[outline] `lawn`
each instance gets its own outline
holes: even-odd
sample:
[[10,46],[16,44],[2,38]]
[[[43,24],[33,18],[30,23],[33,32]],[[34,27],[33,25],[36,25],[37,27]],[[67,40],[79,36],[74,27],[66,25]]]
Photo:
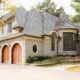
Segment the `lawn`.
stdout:
[[80,66],[75,66],[73,67],[67,68],[66,70],[75,72],[79,72],[80,74]]

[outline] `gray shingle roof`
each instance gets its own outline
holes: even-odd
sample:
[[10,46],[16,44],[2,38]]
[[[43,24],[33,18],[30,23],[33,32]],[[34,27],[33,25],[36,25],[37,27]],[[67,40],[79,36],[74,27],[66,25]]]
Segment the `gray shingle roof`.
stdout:
[[18,8],[17,10],[16,8],[15,18],[18,24],[18,26],[23,27],[25,27],[27,18],[28,16],[28,11],[27,11],[24,9],[22,9]]
[[[24,9],[17,8],[15,15],[15,20],[16,20],[18,24],[17,23],[18,26],[16,27],[19,27],[23,29],[21,33],[24,34],[35,36],[41,37],[39,36],[46,34],[48,35],[50,32],[51,31],[54,29],[55,30],[56,28],[56,30],[60,29],[69,28],[73,29],[77,29],[75,26],[70,20],[67,15],[63,12],[58,19],[57,17],[56,17],[50,14],[45,12],[41,13],[33,11],[27,11]],[[11,17],[11,16],[7,14],[5,17],[7,18],[7,19]],[[0,20],[1,22],[3,19]],[[15,26],[14,27],[15,29]]]
[[32,35],[36,36],[40,36],[44,34],[47,34],[53,29],[52,26],[55,22],[57,19],[58,18],[51,15],[50,14],[45,12],[43,13],[41,13],[33,11],[29,11],[29,12],[25,10],[19,9],[19,7],[16,11],[16,12],[15,16],[16,20],[17,21],[19,26],[24,27],[23,31],[21,32],[24,34]]
[[62,12],[60,15],[59,19],[57,21],[53,27],[53,29],[57,29],[55,30],[62,29],[77,29],[73,23],[72,23],[68,17],[65,12]]
[[31,35],[40,36],[41,34],[41,23],[42,25],[41,21],[41,17],[40,13],[36,12],[30,11],[28,16],[25,29],[24,28],[24,33],[27,34]]
[[43,14],[43,18],[44,30],[44,34],[48,34],[53,28],[53,24],[55,24],[55,23],[58,19],[58,18],[48,13],[44,12]]

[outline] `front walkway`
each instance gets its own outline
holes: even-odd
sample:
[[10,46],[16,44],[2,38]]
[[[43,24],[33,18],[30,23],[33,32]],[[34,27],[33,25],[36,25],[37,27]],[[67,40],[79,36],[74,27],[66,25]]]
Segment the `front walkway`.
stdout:
[[55,67],[46,68],[31,66],[18,65],[14,65],[10,64],[12,65],[8,64],[0,64],[0,80],[80,80],[80,73],[65,71],[60,69],[59,71],[56,67],[56,70]]

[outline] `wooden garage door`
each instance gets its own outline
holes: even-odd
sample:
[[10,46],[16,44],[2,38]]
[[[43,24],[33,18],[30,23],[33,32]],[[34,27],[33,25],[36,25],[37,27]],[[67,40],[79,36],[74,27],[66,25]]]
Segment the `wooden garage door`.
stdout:
[[3,47],[2,54],[2,63],[9,63],[9,47],[7,45]]
[[15,64],[22,64],[22,50],[20,44],[18,44],[18,43],[14,45],[12,51],[12,63]]

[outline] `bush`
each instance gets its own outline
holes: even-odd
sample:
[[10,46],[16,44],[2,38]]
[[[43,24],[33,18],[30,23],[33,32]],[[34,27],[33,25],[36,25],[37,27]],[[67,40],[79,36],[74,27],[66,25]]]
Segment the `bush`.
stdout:
[[44,65],[48,65],[51,64],[49,65],[56,64],[60,64],[61,62],[57,59],[51,58],[53,59],[47,59],[42,61],[40,64]]
[[52,57],[44,56],[34,56],[32,57],[30,56],[26,58],[26,63],[37,63],[37,65],[52,65],[50,64],[54,65],[57,64],[70,63],[79,63],[80,61],[80,56],[74,56],[76,57],[70,56],[56,56]]
[[50,59],[50,57],[46,56],[30,56],[26,58],[26,63],[34,63],[32,62],[42,61],[46,59]]

